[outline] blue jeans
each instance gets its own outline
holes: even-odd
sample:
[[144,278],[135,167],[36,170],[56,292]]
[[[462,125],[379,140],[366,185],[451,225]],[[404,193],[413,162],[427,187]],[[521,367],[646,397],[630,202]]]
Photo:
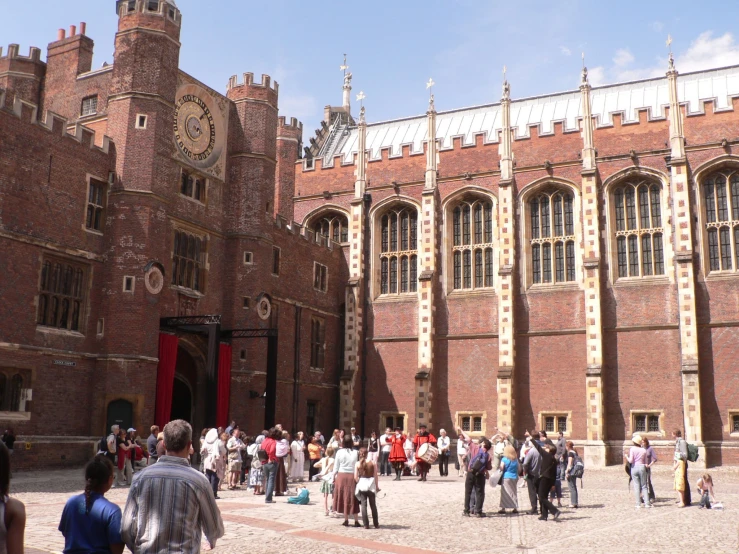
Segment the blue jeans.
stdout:
[[278,467],[277,464],[279,462],[270,462],[262,466],[264,473],[266,481],[265,502],[271,502],[275,486],[276,475]]
[[570,495],[570,504],[573,506],[578,506],[577,478],[571,476],[567,478]]
[[632,467],[631,474],[633,481],[636,505],[638,508],[640,505],[640,494],[643,498],[646,507],[649,507],[649,497],[648,486],[647,469],[645,465],[639,465]]

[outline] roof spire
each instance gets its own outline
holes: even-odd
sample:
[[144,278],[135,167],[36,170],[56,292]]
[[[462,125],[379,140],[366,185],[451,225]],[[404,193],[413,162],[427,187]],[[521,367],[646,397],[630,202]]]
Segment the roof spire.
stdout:
[[502,97],[503,100],[510,100],[510,86],[507,80],[507,68],[504,64],[503,69],[503,74]]
[[428,81],[426,84],[426,89],[428,89],[430,94],[429,101],[429,111],[435,111],[434,101],[434,97],[432,89],[432,87],[436,84],[431,77]]
[[668,63],[668,71],[675,71],[674,60],[673,54],[671,49],[672,39],[671,35],[668,35],[666,42],[666,44],[669,50]]
[[581,81],[581,85],[589,85],[588,76],[588,72],[587,68],[585,64],[585,55],[583,51],[582,54],[582,66]]
[[348,117],[350,114],[350,94],[352,87],[351,88],[352,73],[346,71],[350,68],[347,64],[347,57],[344,53],[344,59],[343,64],[339,67],[343,72],[344,79],[343,90],[343,101],[342,105]]

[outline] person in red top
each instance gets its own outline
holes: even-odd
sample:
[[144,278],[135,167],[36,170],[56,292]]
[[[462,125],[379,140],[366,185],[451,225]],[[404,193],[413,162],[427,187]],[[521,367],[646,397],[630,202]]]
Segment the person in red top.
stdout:
[[268,436],[261,443],[260,449],[265,451],[267,455],[267,460],[262,467],[266,480],[265,503],[273,503],[272,497],[274,492],[275,486],[276,475],[278,467],[278,460],[276,456],[276,439],[282,439],[282,431],[275,428],[271,428]]
[[404,465],[407,460],[403,447],[407,437],[402,433],[402,429],[396,426],[394,434],[387,436],[386,442],[391,444],[391,450],[388,459],[391,464],[395,467],[396,475],[395,480],[401,480],[401,477]]
[[[416,453],[418,453],[419,449],[422,444],[428,443],[434,446],[437,444],[437,440],[435,436],[427,431],[427,426],[423,424],[419,426],[419,433],[414,437],[413,442]],[[416,454],[416,458],[417,466],[421,476],[418,480],[421,481],[426,481],[427,474],[430,469],[430,464],[421,458]]]

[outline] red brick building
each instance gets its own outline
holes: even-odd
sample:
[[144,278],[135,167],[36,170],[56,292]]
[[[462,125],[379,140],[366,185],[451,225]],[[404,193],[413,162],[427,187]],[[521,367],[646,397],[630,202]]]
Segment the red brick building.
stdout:
[[346,356],[340,391],[340,425],[360,424],[367,431],[398,423],[411,430],[423,422],[434,430],[460,428],[489,437],[497,427],[522,435],[525,429],[561,430],[584,449],[590,465],[618,463],[633,433],[645,434],[670,460],[672,430],[679,429],[702,448],[701,460],[710,464],[739,463],[739,401],[737,352],[739,343],[739,66],[677,76],[671,60],[665,77],[592,89],[584,69],[580,90],[513,101],[506,81],[500,103],[436,113],[432,98],[426,115],[373,124],[356,123],[331,109],[296,174],[295,219],[315,231],[333,234],[337,225],[347,226],[346,243],[350,277],[346,300]]
[[15,44],[0,59],[0,247],[4,271],[0,277],[0,421],[19,435],[15,467],[76,463],[86,460],[111,423],[137,427],[143,437],[152,423],[184,416],[197,430],[233,417],[252,433],[275,421],[295,430],[327,429],[335,426],[342,341],[345,264],[341,248],[291,222],[294,164],[300,156],[302,124],[278,116],[278,85],[264,75],[259,83],[247,72],[240,83],[233,77],[224,96],[179,69],[181,14],[172,0],[122,0],[115,3],[119,21],[113,65],[91,69],[93,45],[83,24],[58,33],[44,64],[36,47],[23,57]]
[[35,47],[24,57],[13,44],[0,59],[0,242],[4,271],[0,273],[0,423],[13,427],[30,449],[18,448],[17,465],[75,463],[88,457],[96,440],[113,420],[142,429],[171,417],[190,418],[196,430],[233,417],[252,432],[275,420],[294,430],[357,426],[362,434],[396,423],[411,431],[420,424],[490,436],[496,427],[522,434],[525,428],[561,429],[585,450],[589,464],[619,463],[623,444],[637,431],[669,454],[671,430],[680,427],[710,465],[739,462],[739,410],[736,353],[739,341],[739,66],[681,75],[670,65],[664,78],[592,88],[584,71],[580,90],[512,101],[507,82],[499,103],[437,113],[432,100],[425,116],[372,124],[351,115],[351,74],[345,76],[342,107],[326,106],[325,119],[301,158],[302,126],[277,116],[278,88],[268,77],[231,79],[225,96],[178,69],[181,14],[171,0],[119,0],[114,64],[92,71],[92,39],[73,28],[49,45],[46,64]]

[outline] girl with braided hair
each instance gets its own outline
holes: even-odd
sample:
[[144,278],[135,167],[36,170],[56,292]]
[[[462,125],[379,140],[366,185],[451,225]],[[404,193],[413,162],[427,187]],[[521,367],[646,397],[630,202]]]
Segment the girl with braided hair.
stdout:
[[65,505],[58,530],[65,536],[64,554],[88,552],[120,554],[124,551],[124,544],[120,534],[121,524],[121,508],[104,498],[105,493],[112,488],[114,480],[114,467],[110,460],[102,456],[97,456],[85,467],[85,493],[70,498]]

